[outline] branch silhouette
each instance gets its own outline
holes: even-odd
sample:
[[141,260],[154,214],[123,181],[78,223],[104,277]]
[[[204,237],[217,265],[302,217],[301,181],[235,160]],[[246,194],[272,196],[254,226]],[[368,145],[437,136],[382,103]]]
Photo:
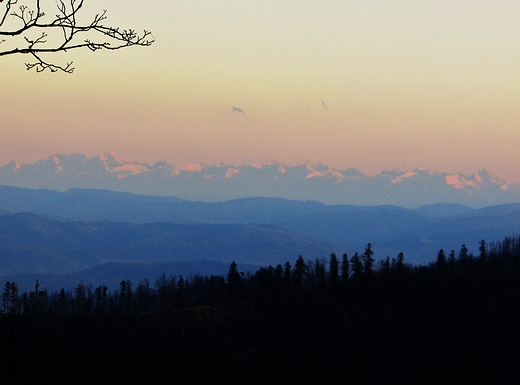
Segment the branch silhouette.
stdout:
[[[54,16],[47,16],[43,8],[51,8],[50,1],[40,0],[0,0],[0,12],[0,45],[10,45],[4,50],[0,50],[0,56],[19,54],[24,54],[32,56],[33,60],[25,65],[28,70],[35,69],[38,73],[47,69],[53,72],[59,71],[70,73],[74,71],[73,61],[64,64],[57,64],[43,58],[48,54],[86,48],[94,52],[101,49],[114,50],[132,46],[150,46],[155,40],[150,31],[144,30],[141,34],[133,29],[124,29],[104,25],[107,15],[106,9],[97,14],[87,23],[78,22],[78,15],[84,6],[84,0],[58,0],[55,6],[57,11]],[[31,3],[31,7],[26,4]],[[18,5],[16,10],[14,5]]]

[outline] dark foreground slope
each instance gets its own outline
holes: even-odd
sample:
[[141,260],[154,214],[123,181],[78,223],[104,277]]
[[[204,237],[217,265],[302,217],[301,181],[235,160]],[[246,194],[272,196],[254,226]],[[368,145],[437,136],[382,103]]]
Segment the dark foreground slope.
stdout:
[[[101,381],[117,384],[166,383],[176,382],[186,384],[215,383],[316,383],[339,384],[450,383],[487,382],[512,383],[520,379],[517,369],[520,347],[518,298],[509,293],[512,287],[497,277],[490,279],[476,291],[470,290],[471,281],[448,285],[442,290],[436,287],[407,286],[390,292],[353,290],[340,305],[323,305],[301,301],[299,308],[295,302],[277,310],[259,311],[247,304],[230,306],[214,306],[180,310],[165,314],[149,314],[59,317],[48,316],[10,318],[17,335],[37,342],[36,348],[1,347],[3,364],[14,357],[32,352],[30,359],[15,375],[31,384],[90,384]],[[10,383],[18,383],[6,375]]]
[[[147,303],[136,288],[135,308],[122,306],[129,298],[116,291],[112,311],[87,312],[70,298],[70,308],[41,312],[33,307],[26,313],[2,316],[1,373],[13,384],[19,379],[33,384],[89,384],[100,382],[135,384],[146,383],[179,383],[276,384],[301,383],[354,384],[437,383],[516,383],[520,378],[517,365],[520,354],[520,279],[518,239],[509,238],[473,259],[463,254],[456,260],[439,260],[430,266],[412,267],[395,261],[377,271],[363,269],[348,276],[337,275],[333,264],[325,277],[320,266],[298,259],[291,270],[261,269],[250,277],[240,277],[230,268],[222,297],[210,296],[188,301],[185,283],[176,287],[177,298],[184,298],[172,308],[144,312],[138,307]],[[208,278],[209,288],[214,278]]]

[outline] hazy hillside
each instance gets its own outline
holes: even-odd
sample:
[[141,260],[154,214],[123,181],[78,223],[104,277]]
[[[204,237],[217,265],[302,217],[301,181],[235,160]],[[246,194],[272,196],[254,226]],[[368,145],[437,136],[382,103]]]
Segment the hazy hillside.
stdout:
[[232,224],[223,225],[205,224],[186,225],[169,223],[152,223],[138,224],[114,222],[60,222],[27,213],[0,215],[0,275],[17,272],[44,273],[70,273],[109,262],[148,263],[190,261],[217,261],[229,263],[234,260],[238,263],[258,265],[275,264],[294,259],[299,254],[317,257],[326,256],[336,249],[331,245],[273,225],[254,225]]
[[[203,259],[228,262],[233,260],[259,265],[276,264],[294,260],[299,255],[325,257],[331,252],[352,254],[363,250],[368,241],[373,244],[376,259],[395,256],[404,251],[407,261],[415,263],[428,262],[435,258],[439,249],[458,250],[465,243],[472,252],[476,252],[480,238],[491,241],[520,232],[520,204],[499,205],[476,210],[466,206],[450,204],[436,204],[412,210],[395,206],[326,205],[313,201],[294,201],[275,198],[247,198],[215,203],[189,201],[168,197],[145,196],[101,190],[84,190],[76,189],[61,193],[47,190],[34,190],[0,186],[0,206],[6,213],[29,212],[61,221],[55,222],[27,215],[11,217],[20,222],[25,217],[27,228],[21,227],[9,236],[9,242],[0,244],[7,271],[76,271],[108,261],[140,262],[143,257],[148,262]],[[52,242],[35,229],[51,226]],[[9,231],[5,227],[0,235],[4,239]],[[29,225],[30,221],[42,223]]]
[[457,204],[441,203],[434,204],[418,207],[420,208],[415,209],[416,212],[421,213],[434,218],[441,218],[450,217],[458,215],[467,213],[471,213],[474,209],[468,206]]
[[219,223],[268,223],[309,213],[329,212],[337,209],[333,206],[329,206],[313,201],[294,201],[272,198],[247,198],[215,203],[189,201],[170,197],[149,196],[115,192],[107,190],[74,189],[64,192],[40,189],[36,190],[4,186],[0,186],[0,207],[7,212],[29,212],[60,220],[91,220],[96,221],[103,220],[142,223],[149,222],[175,222],[179,223],[190,222]]
[[432,219],[416,212],[411,210],[393,206],[345,206],[343,207],[336,207],[336,211],[324,213],[307,213],[298,218],[294,218],[275,222],[281,226],[305,234],[312,234],[316,237],[343,244],[355,242],[361,242],[366,244],[368,238],[375,237],[379,238],[394,237],[418,227],[423,227],[431,223]]

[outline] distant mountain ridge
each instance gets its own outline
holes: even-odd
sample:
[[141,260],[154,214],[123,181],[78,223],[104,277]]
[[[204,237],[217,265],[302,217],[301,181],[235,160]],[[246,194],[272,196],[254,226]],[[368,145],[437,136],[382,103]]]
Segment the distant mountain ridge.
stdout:
[[480,207],[520,201],[520,183],[508,182],[483,169],[469,176],[458,173],[453,174],[419,169],[403,171],[399,170],[384,171],[375,176],[368,176],[354,168],[339,170],[320,164],[302,163],[284,164],[271,160],[261,165],[244,165],[236,166],[223,163],[216,165],[197,163],[182,165],[173,165],[160,161],[152,165],[124,159],[111,151],[103,154],[89,157],[81,154],[65,155],[56,154],[32,164],[23,164],[13,161],[0,168],[0,184],[4,185],[36,189],[40,188],[63,191],[75,188],[102,189],[139,194],[166,196],[211,202],[251,197],[274,197],[295,200],[313,200],[328,204],[379,205],[388,204],[411,208],[442,202]]
[[[152,277],[156,269],[173,269],[172,274],[184,274],[187,270],[179,264],[189,263],[193,272],[204,271],[208,263],[218,263],[222,272],[234,259],[239,265],[261,266],[293,263],[299,254],[307,259],[326,258],[333,252],[338,254],[362,252],[367,243],[371,243],[377,260],[403,252],[408,263],[427,263],[434,260],[439,250],[458,250],[464,243],[472,253],[477,253],[478,242],[482,239],[492,242],[520,233],[520,202],[477,209],[453,204],[437,204],[411,209],[388,205],[375,206],[327,205],[314,201],[302,201],[260,197],[209,203],[183,200],[171,197],[137,195],[106,190],[74,189],[64,192],[40,189],[35,190],[0,185],[0,278],[21,280],[32,283],[35,277],[51,274],[77,274],[66,279],[77,279],[83,271],[113,263],[118,264],[122,274],[145,274]],[[95,270],[90,277],[102,278],[107,271]],[[122,275],[115,275],[110,279],[117,283]]]
[[[481,238],[492,241],[520,232],[520,202],[486,207],[477,210],[467,206],[451,204],[439,204],[424,206],[413,210],[391,205],[371,206],[341,205],[327,205],[314,201],[302,201],[260,197],[238,199],[222,202],[202,202],[182,200],[171,197],[149,196],[115,192],[107,190],[75,189],[64,192],[40,189],[34,190],[0,185],[0,218],[15,213],[30,213],[67,223],[79,223],[105,222],[120,223],[122,227],[132,224],[170,223],[201,230],[196,225],[252,225],[240,237],[249,237],[248,232],[267,235],[264,225],[278,227],[328,245],[334,245],[335,252],[348,252],[361,251],[368,242],[372,243],[379,257],[392,256],[403,250],[409,261],[424,262],[433,259],[440,248],[458,249],[462,243],[475,246]],[[232,226],[219,228],[231,234],[239,229]],[[200,239],[193,240],[197,244],[207,241],[203,231]],[[294,253],[307,253],[309,249],[305,246],[299,251],[292,249]],[[231,248],[228,254],[236,253]],[[177,233],[182,227],[176,227]]]

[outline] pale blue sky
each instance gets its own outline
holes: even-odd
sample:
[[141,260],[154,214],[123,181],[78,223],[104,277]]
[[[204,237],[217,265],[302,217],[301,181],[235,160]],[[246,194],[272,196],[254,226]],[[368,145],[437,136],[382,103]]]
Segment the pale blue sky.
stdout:
[[[55,152],[95,154],[109,149],[140,161],[165,160],[176,164],[194,162],[260,163],[270,157],[285,162],[312,161],[340,168],[354,166],[369,174],[392,168],[410,169],[417,167],[439,170],[471,172],[484,167],[505,178],[520,182],[519,156],[520,132],[520,1],[441,0],[409,1],[239,1],[158,0],[151,3],[87,0],[86,11],[108,8],[108,23],[152,31],[156,41],[152,47],[109,52],[70,52],[64,60],[75,60],[75,74],[33,74],[24,70],[24,57],[1,58],[0,88],[11,92],[1,92],[0,135],[0,164],[16,159],[27,164]],[[240,107],[246,114],[232,113],[232,106]]]

